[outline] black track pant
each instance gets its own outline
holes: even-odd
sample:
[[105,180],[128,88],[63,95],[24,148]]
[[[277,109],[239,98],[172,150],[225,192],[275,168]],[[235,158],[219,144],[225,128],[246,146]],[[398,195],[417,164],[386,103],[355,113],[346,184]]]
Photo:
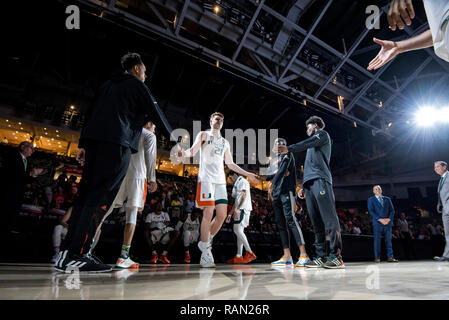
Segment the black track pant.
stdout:
[[282,194],[277,198],[273,200],[273,207],[276,221],[280,235],[282,245],[284,249],[290,248],[290,237],[292,234],[294,238],[297,245],[304,245],[305,243],[299,224],[294,214],[294,210],[295,206],[294,201],[294,195],[291,191],[287,194]]
[[115,198],[126,173],[129,165],[131,153],[130,149],[117,144],[102,142],[89,143],[86,147],[85,164],[83,168],[83,173],[80,185],[80,194],[75,204],[70,218],[68,221],[69,228],[66,238],[62,246],[62,250],[69,250],[69,254],[84,254],[88,252],[91,246],[93,237],[100,222]]
[[327,256],[326,251],[326,230],[329,230],[330,242],[330,254],[341,257],[342,244],[341,237],[340,226],[335,206],[335,199],[332,187],[332,185],[323,179],[319,178],[311,181],[307,181],[304,187],[306,198],[306,204],[315,234],[315,249],[317,257],[325,258]]

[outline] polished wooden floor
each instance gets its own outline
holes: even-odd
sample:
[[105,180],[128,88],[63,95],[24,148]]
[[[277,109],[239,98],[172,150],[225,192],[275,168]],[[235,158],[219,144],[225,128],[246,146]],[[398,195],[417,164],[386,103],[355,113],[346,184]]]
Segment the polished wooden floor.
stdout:
[[64,274],[53,271],[51,264],[0,264],[0,299],[70,299],[122,299],[181,300],[185,299],[198,300],[204,299],[237,300],[317,299],[336,300],[366,299],[370,300],[435,299],[449,299],[449,262],[419,261],[405,261],[397,263],[385,263],[375,264],[370,262],[346,263],[346,269],[333,270],[325,269],[283,268],[274,268],[266,264],[232,265],[219,265],[214,269],[203,269],[196,265],[143,265],[137,270],[114,270],[108,273],[96,274]]

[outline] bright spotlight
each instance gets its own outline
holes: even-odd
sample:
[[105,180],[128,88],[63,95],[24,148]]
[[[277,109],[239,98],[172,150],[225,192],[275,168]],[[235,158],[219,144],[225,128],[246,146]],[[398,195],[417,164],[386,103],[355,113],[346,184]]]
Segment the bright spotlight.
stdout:
[[432,125],[434,123],[439,119],[438,115],[438,111],[435,108],[431,107],[421,107],[415,114],[415,121],[419,126],[428,127]]

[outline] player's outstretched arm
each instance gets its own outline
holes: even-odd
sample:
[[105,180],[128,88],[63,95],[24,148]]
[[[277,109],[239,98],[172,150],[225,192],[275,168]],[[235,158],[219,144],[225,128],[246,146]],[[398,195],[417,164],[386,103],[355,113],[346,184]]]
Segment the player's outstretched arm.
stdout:
[[433,41],[432,36],[430,29],[417,36],[410,38],[406,40],[396,42],[384,40],[373,38],[373,41],[381,46],[381,48],[377,56],[369,63],[368,70],[374,70],[378,69],[383,66],[399,54],[405,52],[424,48],[429,47],[433,45]]
[[234,162],[232,158],[232,156],[229,150],[230,149],[226,149],[224,156],[225,163],[228,167],[230,169],[248,178],[252,183],[256,184],[260,183],[255,174],[248,172],[241,168],[236,164]]
[[186,150],[182,150],[182,149],[178,152],[178,156],[181,157],[194,157],[201,147],[202,144],[205,139],[205,133],[206,132],[202,131],[198,133],[192,146],[192,147]]

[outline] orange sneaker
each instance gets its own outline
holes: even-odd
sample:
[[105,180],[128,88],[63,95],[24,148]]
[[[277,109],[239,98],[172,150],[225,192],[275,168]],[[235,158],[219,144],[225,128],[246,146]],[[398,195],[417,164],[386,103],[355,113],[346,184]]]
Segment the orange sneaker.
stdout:
[[243,259],[243,263],[248,263],[256,259],[256,255],[252,252],[251,253],[247,252],[246,253]]
[[168,260],[166,255],[161,255],[159,258],[159,259],[162,263],[169,264],[170,264],[170,261]]
[[241,257],[234,256],[233,258],[227,261],[227,263],[234,264],[238,264],[243,263],[243,259],[242,255]]
[[191,258],[189,253],[186,253],[185,255],[184,262],[188,264],[191,262]]
[[153,254],[151,259],[149,261],[150,264],[156,264],[158,260],[158,256],[157,254]]

